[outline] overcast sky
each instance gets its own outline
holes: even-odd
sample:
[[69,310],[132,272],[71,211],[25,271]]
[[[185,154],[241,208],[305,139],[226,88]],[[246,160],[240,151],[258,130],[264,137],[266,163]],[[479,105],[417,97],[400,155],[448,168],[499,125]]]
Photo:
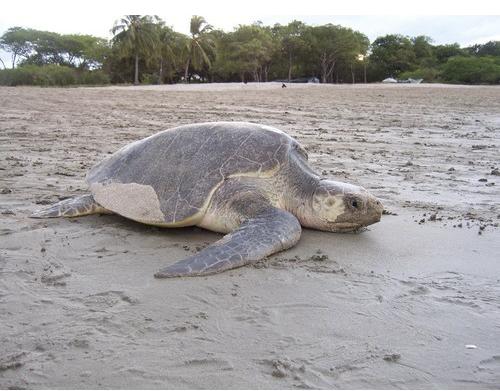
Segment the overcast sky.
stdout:
[[[239,24],[247,24],[259,20],[268,26],[277,23],[285,24],[295,19],[311,24],[333,23],[353,28],[366,34],[372,41],[378,36],[393,33],[398,33],[411,36],[422,35],[430,36],[436,44],[451,43],[457,42],[463,46],[500,39],[500,1],[480,0],[466,2],[435,0],[420,0],[413,5],[411,10],[405,9],[408,2],[393,0],[374,1],[360,0],[353,2],[344,2],[329,0],[248,0],[192,0],[181,2],[176,1],[124,0],[117,2],[102,0],[67,1],[59,0],[20,0],[2,2],[0,9],[0,35],[10,27],[19,26],[64,33],[90,34],[106,38],[111,38],[110,30],[115,20],[126,14],[157,14],[177,31],[185,33],[189,32],[189,20],[192,14],[203,15],[214,27],[229,31]],[[5,62],[10,57],[4,53],[0,53]]]

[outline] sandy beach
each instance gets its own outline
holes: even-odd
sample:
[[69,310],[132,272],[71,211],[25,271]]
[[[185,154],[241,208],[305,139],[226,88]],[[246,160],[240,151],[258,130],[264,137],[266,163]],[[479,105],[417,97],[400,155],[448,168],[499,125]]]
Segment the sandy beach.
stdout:
[[[409,85],[290,85],[282,90],[281,83],[235,84],[72,88],[0,88],[0,388],[241,388],[500,388],[500,86]],[[163,229],[141,225],[115,215],[90,216],[74,219],[30,220],[32,211],[67,197],[86,193],[85,174],[89,168],[127,143],[184,123],[222,121],[252,121],[274,126],[296,138],[307,149],[312,166],[323,176],[364,186],[383,201],[386,211],[381,222],[358,234],[335,234],[305,229],[297,246],[256,264],[208,277],[157,280],[153,273],[219,239],[220,235],[197,228]]]

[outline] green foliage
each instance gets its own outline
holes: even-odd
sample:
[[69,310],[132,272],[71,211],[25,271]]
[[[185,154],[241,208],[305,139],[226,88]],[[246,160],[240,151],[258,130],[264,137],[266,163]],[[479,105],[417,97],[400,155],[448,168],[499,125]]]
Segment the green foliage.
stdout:
[[102,70],[94,70],[90,71],[84,71],[76,74],[78,75],[76,80],[78,84],[87,85],[105,85],[110,83],[110,78],[108,74]]
[[255,23],[251,25],[239,25],[235,31],[227,36],[225,60],[230,63],[228,69],[229,71],[240,75],[242,81],[246,80],[245,75],[249,75],[254,81],[267,81],[267,77],[269,68],[269,63],[276,48],[270,29],[264,27],[259,23]]
[[7,30],[0,38],[0,47],[6,51],[11,53],[12,59],[12,68],[14,68],[16,64],[18,58],[27,56],[32,50],[32,43],[31,43],[33,35],[31,29],[24,29],[21,27],[12,27]]
[[69,63],[74,66],[84,69],[94,69],[100,67],[110,53],[110,47],[107,40],[89,35],[79,35],[74,34],[62,36],[65,45]]
[[470,54],[478,56],[500,56],[500,41],[490,41],[482,45],[478,44],[474,45],[466,49]]
[[157,84],[158,79],[158,75],[149,73],[144,73],[142,76],[142,83],[145,84]]
[[155,16],[127,15],[115,24],[111,31],[115,35],[112,41],[115,46],[119,49],[115,52],[123,57],[129,56],[133,56],[135,61],[134,84],[139,84],[139,58],[147,58],[153,57],[158,44],[158,29],[156,24],[161,20]]
[[[415,62],[418,67],[422,69],[426,68],[429,69],[437,65],[437,60],[434,54],[432,43],[432,39],[429,37],[421,35],[423,36],[418,36],[411,39],[413,46],[413,50],[415,54]],[[428,81],[430,79],[424,78]]]
[[370,57],[370,61],[373,65],[376,77],[380,80],[387,77],[398,77],[401,72],[411,70],[416,62],[416,55],[414,50],[412,41],[407,37],[400,35],[386,35],[375,40],[372,45],[372,53]]
[[416,59],[418,60],[423,58],[432,57],[433,53],[432,52],[432,46],[431,44],[432,40],[430,37],[421,35],[422,36],[418,36],[411,39],[413,45],[413,49],[415,54]]
[[442,75],[443,80],[454,83],[485,84],[498,84],[500,81],[500,64],[492,57],[469,57],[457,56],[449,59],[442,69]]
[[[368,38],[361,32],[333,24],[310,26],[296,20],[284,25],[265,26],[260,22],[239,26],[229,32],[213,29],[202,16],[194,16],[189,20],[191,32],[187,35],[176,32],[155,15],[125,15],[112,29],[114,36],[111,41],[89,35],[62,34],[19,27],[11,27],[0,38],[0,48],[11,54],[11,67],[17,70],[5,69],[0,78],[1,83],[7,85],[31,84],[36,85],[59,85],[115,83],[169,83],[194,80],[198,82],[217,81],[261,81],[316,77],[324,83],[379,81],[389,76],[400,78],[423,78],[426,82],[499,83],[498,70],[500,63],[500,41],[494,41],[462,48],[457,44],[433,45],[431,38],[423,35],[414,37],[392,34],[379,37],[370,45]],[[0,66],[6,68],[6,64],[2,61]]]
[[109,77],[101,70],[90,71],[86,70],[82,71],[68,66],[61,66],[53,64],[41,66],[30,64],[11,69],[0,70],[0,85],[11,86],[26,85],[30,85],[46,87],[51,86],[65,86],[81,84],[87,84],[100,85],[109,83]]
[[119,50],[119,54],[124,56],[131,55],[136,55],[145,56],[151,54],[155,48],[157,40],[157,30],[155,26],[156,19],[148,15],[144,16],[138,15],[127,15],[119,21],[116,22],[111,31],[114,35],[112,42]]
[[185,54],[186,60],[184,78],[185,83],[189,81],[189,71],[191,66],[193,71],[201,71],[205,66],[209,68],[215,55],[215,44],[210,34],[209,34],[212,28],[202,16],[193,15],[190,21],[190,38],[185,41]]
[[330,24],[320,26],[316,26],[308,27],[304,35],[305,39],[309,43],[306,55],[309,60],[308,68],[312,71],[314,75],[318,75],[323,83],[332,82],[335,69],[341,63],[352,65],[357,59],[360,54],[365,54],[368,47],[369,41],[365,35],[347,28]]
[[[173,82],[176,78],[177,70],[181,64],[185,62],[186,60],[183,52],[186,45],[187,36],[176,32],[162,23],[157,24],[158,32],[158,46],[154,56],[158,64],[157,80],[155,82],[162,84],[167,80]],[[146,83],[145,78],[142,82]]]
[[0,46],[5,50],[11,52],[12,58],[12,68],[17,64],[27,64],[44,65],[51,64],[66,65],[72,67],[78,67],[82,69],[94,69],[100,67],[109,51],[109,47],[106,40],[88,35],[79,35],[73,34],[67,35],[63,35],[51,32],[15,27],[10,29],[0,37]]
[[442,64],[447,62],[446,61],[450,58],[455,56],[464,55],[466,51],[462,50],[457,42],[453,44],[433,46],[434,57],[436,58],[437,62]]
[[440,81],[440,71],[435,68],[418,68],[414,70],[402,72],[399,76],[400,79],[405,80],[410,78],[415,79],[423,79],[427,82],[435,82]]
[[277,24],[272,28],[272,32],[275,38],[277,49],[275,53],[275,61],[279,63],[280,62],[280,58],[286,60],[287,76],[288,80],[292,79],[292,71],[300,72],[300,58],[307,48],[307,42],[304,37],[307,27],[303,22],[295,20],[284,26]]

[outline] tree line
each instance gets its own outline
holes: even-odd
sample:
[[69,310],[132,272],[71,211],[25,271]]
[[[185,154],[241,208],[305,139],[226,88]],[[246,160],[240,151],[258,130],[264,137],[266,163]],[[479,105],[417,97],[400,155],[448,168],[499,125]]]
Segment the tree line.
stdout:
[[475,83],[496,84],[500,82],[500,41],[491,41],[485,44],[461,48],[458,44],[434,45],[431,38],[426,36],[409,37],[398,34],[391,34],[379,37],[372,42],[363,33],[338,25],[331,24],[312,26],[296,20],[285,25],[266,26],[259,22],[248,25],[240,25],[230,32],[214,28],[202,16],[193,16],[190,21],[190,33],[186,35],[175,31],[156,15],[126,15],[112,26],[113,39],[109,40],[88,35],[64,34],[19,27],[9,28],[0,38],[0,47],[11,55],[11,64],[0,63],[0,84],[7,85],[29,84],[48,85],[126,83],[156,84],[186,82],[244,82],[289,81],[302,78],[315,78],[324,83],[354,83],[379,81],[387,77],[402,78],[422,78],[429,82]]

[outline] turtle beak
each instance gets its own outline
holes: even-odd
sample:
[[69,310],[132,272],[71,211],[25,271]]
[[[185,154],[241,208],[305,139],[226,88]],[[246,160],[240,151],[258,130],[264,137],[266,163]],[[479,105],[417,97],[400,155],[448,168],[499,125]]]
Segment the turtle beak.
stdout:
[[384,208],[381,202],[375,196],[370,196],[367,201],[367,213],[362,225],[366,226],[374,224],[381,220],[382,213]]

